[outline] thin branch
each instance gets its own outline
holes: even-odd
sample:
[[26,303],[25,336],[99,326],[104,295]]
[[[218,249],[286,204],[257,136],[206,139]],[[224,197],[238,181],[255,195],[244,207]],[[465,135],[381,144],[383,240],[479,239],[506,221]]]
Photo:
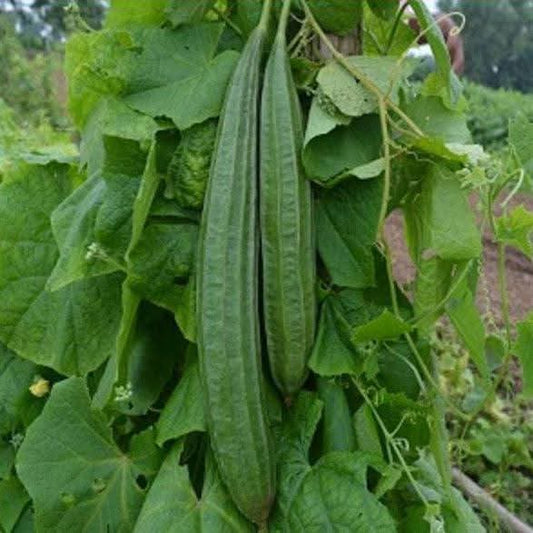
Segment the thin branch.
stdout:
[[452,475],[454,484],[464,492],[470,499],[487,512],[496,516],[503,527],[513,533],[533,533],[533,528],[523,522],[498,502],[482,488],[466,475],[456,468],[453,468]]

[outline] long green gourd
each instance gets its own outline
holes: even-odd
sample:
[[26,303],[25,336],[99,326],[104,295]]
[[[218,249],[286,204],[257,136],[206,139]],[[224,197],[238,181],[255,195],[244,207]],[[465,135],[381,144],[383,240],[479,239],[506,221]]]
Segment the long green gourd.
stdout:
[[261,370],[258,305],[258,251],[257,182],[258,109],[260,81],[260,67],[272,0],[265,0],[260,24],[250,35],[230,83],[221,117],[205,200],[201,226],[197,278],[197,310],[200,369],[205,391],[207,420],[211,444],[223,480],[237,506],[248,519],[260,525],[265,523],[274,497],[275,487],[275,463],[266,415]]
[[289,397],[299,390],[307,375],[307,361],[314,337],[316,315],[315,292],[315,267],[312,214],[312,201],[310,185],[303,173],[300,157],[303,141],[303,130],[300,106],[290,68],[285,35],[291,0],[285,0],[275,41],[266,67],[261,106],[260,169],[260,211],[262,245],[264,318],[268,351],[273,378],[283,394]]

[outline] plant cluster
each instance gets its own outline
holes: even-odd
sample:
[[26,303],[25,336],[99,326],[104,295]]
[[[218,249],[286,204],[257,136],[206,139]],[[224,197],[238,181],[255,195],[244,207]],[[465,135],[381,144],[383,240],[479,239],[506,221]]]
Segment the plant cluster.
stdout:
[[[514,354],[523,361],[523,396],[533,395],[533,316],[513,328],[505,295],[505,247],[513,245],[531,258],[533,215],[522,206],[508,211],[506,201],[531,159],[532,124],[516,121],[511,139],[515,167],[507,173],[494,168],[468,131],[461,84],[453,72],[441,33],[421,0],[408,1],[435,55],[436,68],[418,88],[409,85],[410,65],[404,55],[416,41],[396,0],[348,4],[345,0],[253,1],[113,0],[103,30],[72,35],[66,50],[70,113],[81,135],[79,159],[56,151],[20,155],[1,175],[0,192],[0,526],[7,531],[67,531],[75,527],[90,531],[255,531],[484,531],[480,519],[452,483],[449,436],[444,417],[446,408],[466,424],[474,424],[501,385]],[[471,191],[481,199],[483,220],[498,242],[505,332],[499,337],[487,330],[475,302],[482,233],[468,200]],[[474,399],[461,404],[442,386],[440,358],[431,333],[442,315],[446,314],[473,364]],[[393,259],[383,230],[386,217],[397,208],[404,213],[407,245],[417,269],[413,292],[406,295],[393,277]],[[363,26],[363,55],[343,56],[328,34],[346,35]]]

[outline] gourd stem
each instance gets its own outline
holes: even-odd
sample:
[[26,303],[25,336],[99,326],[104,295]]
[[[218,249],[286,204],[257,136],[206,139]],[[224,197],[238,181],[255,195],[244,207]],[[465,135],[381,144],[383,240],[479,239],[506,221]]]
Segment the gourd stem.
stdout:
[[265,31],[268,29],[268,25],[270,20],[270,16],[272,8],[272,0],[264,0],[261,16],[258,27],[262,30]]
[[283,0],[283,5],[281,13],[277,32],[278,38],[280,37],[285,38],[285,35],[289,18],[292,0]]

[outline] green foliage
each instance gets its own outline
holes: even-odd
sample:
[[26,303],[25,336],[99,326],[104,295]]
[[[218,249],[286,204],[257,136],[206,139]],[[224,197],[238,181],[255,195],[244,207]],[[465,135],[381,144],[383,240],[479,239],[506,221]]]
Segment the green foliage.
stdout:
[[[531,124],[523,116],[510,123],[506,165],[489,158],[470,138],[460,89],[439,33],[430,34],[439,69],[419,87],[411,85],[399,59],[409,38],[404,20],[391,35],[392,2],[365,8],[364,18],[375,31],[373,45],[365,41],[365,56],[312,63],[306,55],[310,40],[337,1],[285,3],[271,73],[283,74],[283,84],[262,75],[264,53],[272,49],[265,17],[240,53],[228,37],[240,19],[244,35],[255,25],[259,3],[242,1],[193,4],[150,0],[131,9],[116,0],[103,30],[73,35],[66,48],[71,112],[81,135],[80,154],[65,146],[37,150],[22,141],[14,110],[1,106],[0,261],[0,527],[8,531],[66,531],[78,526],[87,531],[253,531],[256,524],[271,531],[483,531],[478,517],[450,482],[450,456],[484,483],[508,469],[522,488],[531,486],[519,469],[531,469],[530,428],[506,423],[493,428],[489,421],[506,414],[497,408],[497,395],[508,388],[508,368],[514,354],[520,359],[524,379],[514,382],[512,399],[522,403],[531,393],[531,316],[513,328],[502,288],[504,334],[497,334],[476,308],[477,267],[482,253],[481,230],[468,198],[475,193],[503,261],[506,246],[531,255],[531,214],[524,208],[509,209],[509,199],[531,166]],[[266,299],[259,289],[269,275],[281,288],[269,302],[284,327],[268,329],[275,341],[300,332],[300,292],[308,291],[309,316],[317,315],[316,334],[299,358],[298,384],[308,375],[299,392],[276,381],[277,359],[260,356],[265,343]],[[400,207],[416,276],[410,293],[398,285],[384,228],[386,217]],[[273,239],[261,232],[258,208],[268,191],[256,180],[263,159],[263,178],[271,171],[276,187],[270,191],[278,223]],[[301,190],[311,191],[313,225],[318,238],[295,260],[295,222],[310,205]],[[444,315],[456,332],[454,351],[433,333]],[[298,274],[316,271],[316,284],[300,289]],[[420,2],[412,3],[423,27],[430,27],[429,15]],[[345,3],[349,13],[330,28],[342,33],[341,24],[357,14],[356,5]],[[286,60],[285,21],[292,38],[293,63]],[[304,82],[299,93],[294,90],[293,64]],[[289,16],[291,8],[308,20],[303,28]],[[277,259],[259,270],[259,255]],[[263,117],[258,112],[261,89],[265,97]],[[449,434],[445,426],[445,405],[449,410]]]
[[60,75],[61,57],[57,52],[51,51],[47,54],[40,52],[29,53],[22,45],[9,18],[0,12],[0,69],[3,74],[0,80],[0,97],[15,111],[17,123],[21,126],[31,125],[35,126],[47,119],[56,125],[65,126],[64,114],[58,102],[57,79]]
[[20,0],[0,0],[0,16],[7,15],[16,28],[25,49],[47,49],[64,39],[68,34],[78,27],[100,29],[106,7],[106,3],[100,0],[78,0],[74,6],[67,0],[32,0],[28,2]]
[[515,91],[501,89],[495,90],[472,83],[466,83],[465,88],[465,96],[468,101],[468,125],[475,142],[481,144],[488,150],[495,151],[504,148],[508,135],[509,121],[525,119],[533,122],[533,96],[525,95]]

